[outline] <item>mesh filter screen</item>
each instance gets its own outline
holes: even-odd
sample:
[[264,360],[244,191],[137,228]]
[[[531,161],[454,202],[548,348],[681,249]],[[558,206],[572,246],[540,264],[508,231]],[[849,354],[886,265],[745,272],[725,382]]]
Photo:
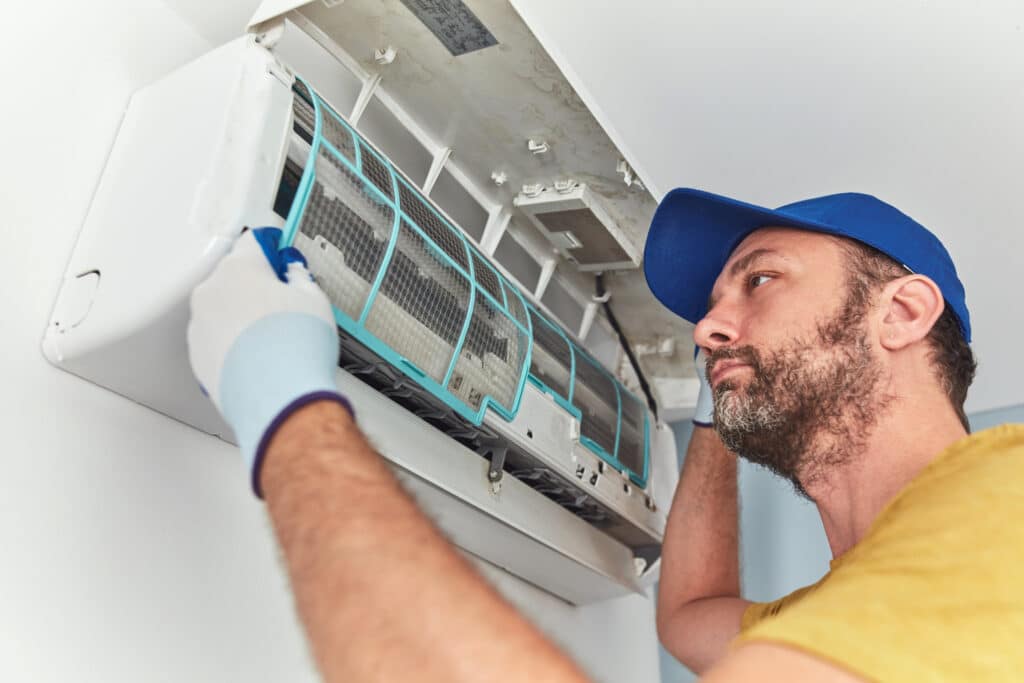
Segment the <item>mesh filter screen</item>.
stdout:
[[502,285],[504,290],[508,309],[515,319],[525,328],[529,329],[529,323],[526,317],[526,313],[520,298],[510,285],[506,282],[502,280]]
[[393,254],[378,293],[371,306],[365,325],[366,329],[436,382],[443,380],[459,339],[468,309],[470,285],[466,278],[440,257],[439,253],[403,220]]
[[[294,126],[274,211],[288,219],[287,235],[306,255],[310,269],[338,312],[338,323],[346,338],[359,343],[388,366],[399,370],[428,393],[479,426],[485,405],[508,419],[514,418],[530,357],[529,373],[579,410],[585,444],[612,465],[641,477],[645,469],[645,406],[627,392],[587,354],[576,348],[575,378],[573,374],[574,344],[565,332],[525,303],[518,290],[415,188],[322,101],[299,82],[293,102]],[[536,484],[551,495],[572,496],[572,487],[563,492],[539,473]],[[313,169],[306,167],[310,150],[317,151]],[[314,103],[320,108],[321,124],[317,130]]]
[[[348,160],[354,161],[354,142],[351,132],[341,123],[339,118],[328,105],[321,101],[322,127],[323,138]],[[315,130],[315,112],[309,92],[303,84],[297,81],[293,87],[298,96],[293,98],[293,113],[295,120],[296,132],[307,142],[312,142],[312,137]]]
[[293,97],[293,113],[296,131],[308,142],[312,142],[312,136],[315,129],[315,114],[313,106],[303,97],[308,97],[308,95],[302,95],[306,88],[297,82],[294,87],[299,96]]
[[399,182],[399,207],[428,237],[450,257],[468,272],[466,249],[462,241],[424,202],[419,196],[403,182]]
[[332,111],[325,106],[322,118],[322,124],[324,128],[324,138],[339,152],[348,160],[354,162],[355,156],[355,149],[352,134],[335,117]]
[[360,155],[363,175],[369,179],[381,192],[389,198],[393,198],[392,178],[389,170],[384,164],[369,147],[361,143],[360,148]]
[[474,267],[474,277],[495,300],[500,303],[504,300],[497,274],[491,266],[483,261],[478,254],[474,251],[472,255]]
[[576,365],[576,381],[573,402],[581,412],[581,434],[595,442],[609,454],[614,454],[616,443],[616,428],[618,421],[616,386],[608,376],[584,355],[578,353]]
[[296,244],[307,258],[310,270],[333,304],[351,318],[358,320],[384,256],[393,228],[394,212],[365,182],[341,164],[327,150],[321,150],[316,163],[316,179],[300,222]]
[[620,434],[619,448],[617,456],[622,465],[638,476],[642,476],[644,472],[644,408],[637,399],[627,392],[622,392],[622,420]]
[[472,318],[466,339],[448,386],[450,391],[475,409],[479,409],[483,396],[489,394],[509,411],[514,406],[521,373],[529,342],[527,336],[515,325],[510,317],[493,306],[484,298],[477,295]]
[[566,340],[559,334],[543,319],[530,309],[534,342],[530,373],[564,398],[568,400],[571,375],[571,351]]

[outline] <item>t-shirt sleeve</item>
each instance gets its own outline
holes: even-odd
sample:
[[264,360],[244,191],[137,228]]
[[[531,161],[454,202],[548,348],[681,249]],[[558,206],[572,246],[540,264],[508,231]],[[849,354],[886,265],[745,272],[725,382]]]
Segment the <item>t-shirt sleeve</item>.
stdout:
[[784,609],[798,602],[802,597],[816,589],[819,584],[814,584],[797,590],[782,598],[771,602],[752,602],[742,614],[740,630],[741,634],[764,620],[777,615]]

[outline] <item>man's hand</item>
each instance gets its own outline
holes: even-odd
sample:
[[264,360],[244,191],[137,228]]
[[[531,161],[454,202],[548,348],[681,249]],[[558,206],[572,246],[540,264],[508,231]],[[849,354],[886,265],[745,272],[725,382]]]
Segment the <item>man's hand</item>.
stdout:
[[233,429],[250,471],[254,490],[260,495],[259,472],[268,442],[283,421],[297,409],[313,401],[325,399],[335,401],[351,410],[346,400],[338,393],[335,382],[338,354],[338,340],[330,301],[311,278],[301,254],[295,248],[277,250],[282,232],[274,227],[245,232],[208,278],[195,289],[191,298],[191,317],[187,333],[190,361],[201,386]]
[[669,515],[663,550],[657,614],[659,636],[667,649],[695,672],[704,673],[725,655],[728,643],[738,634],[742,615],[749,603],[739,597],[737,467],[735,455],[727,451],[712,428],[713,406],[702,355],[698,355],[697,366],[701,386],[697,413],[681,476]]

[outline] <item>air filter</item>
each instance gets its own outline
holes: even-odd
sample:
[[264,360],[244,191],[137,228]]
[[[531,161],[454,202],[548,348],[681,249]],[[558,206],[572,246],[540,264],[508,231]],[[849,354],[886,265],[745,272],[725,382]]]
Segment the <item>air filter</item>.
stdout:
[[[306,255],[312,273],[331,300],[345,350],[355,343],[354,356],[387,364],[385,392],[394,397],[415,395],[421,416],[440,419],[451,413],[471,426],[480,426],[488,410],[509,421],[515,418],[527,380],[553,397],[556,404],[580,421],[580,441],[613,468],[626,473],[637,485],[645,486],[648,474],[648,418],[645,408],[556,324],[544,317],[399,170],[300,80],[294,85],[293,130],[274,210],[287,217],[282,246],[295,245]],[[422,405],[424,395],[434,407]]]

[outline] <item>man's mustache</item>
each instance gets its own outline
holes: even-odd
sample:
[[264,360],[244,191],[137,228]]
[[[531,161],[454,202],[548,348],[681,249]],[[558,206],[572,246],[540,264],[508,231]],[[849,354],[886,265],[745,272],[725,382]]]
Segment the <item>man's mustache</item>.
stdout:
[[722,360],[729,359],[735,359],[751,367],[758,376],[762,368],[761,356],[754,347],[747,345],[748,346],[730,347],[722,347],[717,349],[706,355],[706,368],[705,366],[706,377],[710,377],[713,369],[716,363]]

